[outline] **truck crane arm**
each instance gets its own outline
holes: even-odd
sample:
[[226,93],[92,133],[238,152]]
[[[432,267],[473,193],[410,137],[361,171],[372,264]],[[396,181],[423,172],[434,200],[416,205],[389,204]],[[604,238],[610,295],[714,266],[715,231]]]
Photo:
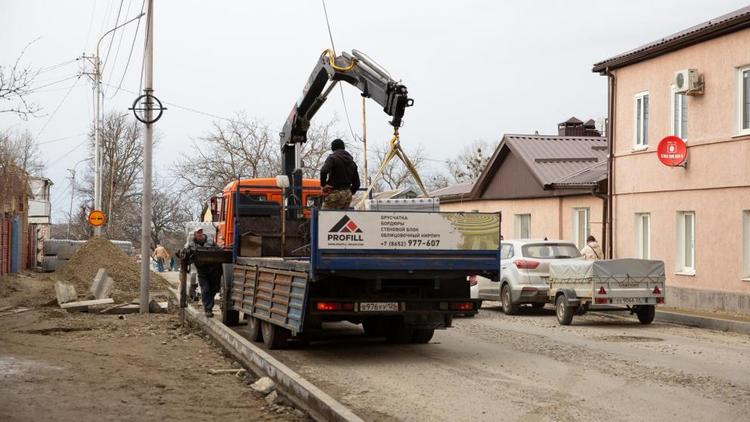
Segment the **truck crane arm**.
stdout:
[[292,109],[284,125],[281,135],[281,143],[283,172],[292,180],[294,169],[301,167],[298,149],[307,139],[307,134],[311,121],[337,83],[341,81],[351,84],[361,91],[363,96],[372,99],[383,107],[383,111],[392,118],[390,122],[396,132],[401,125],[406,107],[413,106],[413,99],[408,98],[407,88],[391,77],[388,72],[363,53],[354,49],[351,54],[344,52],[336,58],[332,50],[327,50],[322,53],[311,74],[300,98]]

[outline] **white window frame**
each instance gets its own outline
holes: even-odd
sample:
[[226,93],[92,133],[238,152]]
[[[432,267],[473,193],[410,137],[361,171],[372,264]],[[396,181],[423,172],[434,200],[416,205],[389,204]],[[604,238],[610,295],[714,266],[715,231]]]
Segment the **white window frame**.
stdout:
[[[684,94],[677,94],[675,85],[671,85],[670,90],[670,130],[673,135],[678,137],[687,143],[688,137],[682,131],[682,121],[684,117],[686,121],[686,125],[689,125],[687,119],[689,119],[689,109],[687,115],[683,116],[683,109],[682,105],[687,102],[688,96]],[[680,122],[679,128],[675,126],[675,120],[676,116]],[[676,101],[677,96],[681,96],[679,107]],[[685,131],[689,133],[689,128]]]
[[[635,213],[635,253],[637,258],[642,259],[650,259],[651,257],[651,217],[650,213]],[[646,239],[644,239],[644,220],[647,224]]]
[[[633,111],[633,124],[634,128],[633,135],[633,150],[643,150],[648,149],[648,126],[646,117],[648,113],[643,113],[641,117],[641,122],[646,122],[639,127],[638,120],[638,102],[641,101],[641,105],[645,103],[644,98],[649,98],[649,112],[650,110],[650,99],[648,90],[634,94]],[[641,109],[642,113],[644,109],[642,105]],[[639,136],[641,141],[639,144]]]
[[[696,274],[696,264],[695,260],[696,256],[695,235],[696,219],[696,215],[694,211],[677,211],[677,218],[676,230],[677,234],[677,245],[676,270],[677,274],[692,276]],[[688,246],[686,243],[685,235],[686,229],[686,216],[688,215],[692,216],[692,223],[691,232],[692,244]],[[688,266],[685,261],[686,252],[686,247],[690,247],[692,266]]]
[[748,128],[743,128],[743,113],[744,115],[743,92],[744,72],[750,72],[750,65],[744,67],[738,68],[737,105],[737,121],[738,135],[750,135],[750,122]]
[[[522,214],[514,214],[514,238],[518,239],[531,238],[531,213],[524,213]],[[523,226],[522,228],[524,217],[528,217],[527,234],[526,236],[523,236]]]
[[[590,233],[590,215],[589,208],[573,208],[573,233],[572,238],[576,244],[579,250],[584,248],[587,243],[586,241]],[[582,238],[578,238],[579,232],[579,213],[583,212],[585,221],[585,231]]]
[[750,210],[743,210],[742,214],[743,218],[743,235],[742,239],[743,245],[743,267],[742,280],[746,281],[750,281]]

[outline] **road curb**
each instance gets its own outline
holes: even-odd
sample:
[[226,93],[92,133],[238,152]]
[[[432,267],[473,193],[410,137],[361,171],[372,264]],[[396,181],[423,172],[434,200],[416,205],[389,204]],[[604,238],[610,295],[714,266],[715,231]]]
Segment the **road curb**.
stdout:
[[665,311],[661,311],[657,310],[655,320],[661,322],[666,322],[702,328],[724,331],[729,331],[744,334],[750,334],[750,323],[746,322],[725,319],[691,315]]
[[[288,367],[249,341],[220,322],[212,318],[207,318],[193,307],[189,306],[185,310],[186,320],[191,324],[196,326],[206,333],[234,358],[258,376],[267,376],[275,382],[279,390],[296,406],[308,412],[311,418],[317,421],[363,422],[363,419],[356,415],[348,408],[315,386]],[[173,294],[177,291],[171,288]]]

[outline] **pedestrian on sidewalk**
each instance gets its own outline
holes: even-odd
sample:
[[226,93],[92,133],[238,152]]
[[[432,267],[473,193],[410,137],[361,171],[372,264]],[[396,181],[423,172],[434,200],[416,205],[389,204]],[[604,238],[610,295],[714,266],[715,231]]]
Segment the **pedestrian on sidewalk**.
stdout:
[[604,255],[600,245],[599,245],[594,236],[590,235],[587,239],[587,243],[581,251],[581,255],[582,254],[586,260],[599,260],[604,259]]
[[[222,274],[222,268],[221,264],[195,264],[197,274],[198,282],[200,286],[202,302],[204,309],[205,315],[209,318],[213,317],[214,297],[220,290],[220,282]],[[198,228],[193,231],[193,236],[188,244],[188,248],[205,247],[216,246],[214,242],[205,235],[202,228]]]
[[157,266],[157,272],[164,272],[164,267],[170,256],[167,250],[162,245],[158,244],[154,251],[153,256],[156,262]]

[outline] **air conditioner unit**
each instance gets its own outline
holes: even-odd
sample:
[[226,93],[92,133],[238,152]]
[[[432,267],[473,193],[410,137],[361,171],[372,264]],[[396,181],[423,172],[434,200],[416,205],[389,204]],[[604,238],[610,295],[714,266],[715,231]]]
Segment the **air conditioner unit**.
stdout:
[[675,92],[682,94],[702,93],[702,88],[703,88],[697,69],[685,69],[675,72],[673,84],[675,88]]

